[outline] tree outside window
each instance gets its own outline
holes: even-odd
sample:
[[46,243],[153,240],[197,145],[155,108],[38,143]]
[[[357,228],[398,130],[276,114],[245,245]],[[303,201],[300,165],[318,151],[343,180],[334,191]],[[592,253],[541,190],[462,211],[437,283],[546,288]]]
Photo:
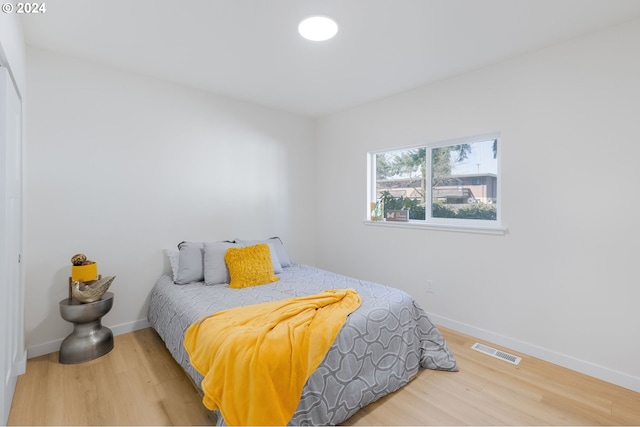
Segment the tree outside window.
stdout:
[[372,185],[375,190],[375,200],[378,205],[383,205],[385,218],[388,210],[408,210],[410,220],[427,221],[441,218],[465,220],[475,220],[496,221],[498,201],[498,138],[467,138],[462,142],[445,145],[414,147],[405,149],[382,151],[373,154],[375,169]]

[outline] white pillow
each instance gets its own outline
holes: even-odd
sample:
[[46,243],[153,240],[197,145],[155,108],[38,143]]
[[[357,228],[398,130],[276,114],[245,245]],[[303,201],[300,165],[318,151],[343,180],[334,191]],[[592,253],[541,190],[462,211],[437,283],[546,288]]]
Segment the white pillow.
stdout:
[[170,265],[172,273],[173,278],[177,277],[179,262],[179,250],[175,249],[164,249],[163,251],[165,255],[166,255]]
[[275,275],[283,272],[283,268],[277,254],[277,252],[275,248],[273,243],[269,243],[267,244],[270,250],[271,259]]

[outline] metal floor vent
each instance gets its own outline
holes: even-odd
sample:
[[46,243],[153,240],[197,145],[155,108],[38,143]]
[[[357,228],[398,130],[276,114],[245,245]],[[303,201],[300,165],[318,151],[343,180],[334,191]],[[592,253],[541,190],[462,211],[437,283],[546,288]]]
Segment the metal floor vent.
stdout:
[[499,359],[506,361],[515,365],[518,365],[522,359],[520,357],[507,353],[501,351],[485,345],[479,343],[475,343],[471,348],[475,350],[486,354]]

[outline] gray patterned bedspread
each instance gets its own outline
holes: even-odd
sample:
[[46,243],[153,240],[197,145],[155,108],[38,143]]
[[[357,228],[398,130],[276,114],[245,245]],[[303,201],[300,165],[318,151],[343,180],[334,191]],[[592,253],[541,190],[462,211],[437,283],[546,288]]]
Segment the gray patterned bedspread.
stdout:
[[[162,276],[152,289],[148,317],[150,323],[164,341],[171,354],[199,386],[203,378],[191,365],[182,344],[185,331],[200,316],[234,307],[287,298],[314,294],[327,289],[354,288],[362,298],[362,305],[350,315],[322,363],[305,384],[299,405],[289,425],[335,425],[347,419],[361,408],[408,383],[418,372],[419,367],[453,371],[457,370],[456,362],[443,337],[424,312],[408,294],[397,289],[370,282],[358,280],[305,265],[298,264],[284,269],[278,282],[244,289],[231,289],[226,285],[207,286],[203,284],[175,285],[170,276]],[[218,416],[219,424],[225,422]]]

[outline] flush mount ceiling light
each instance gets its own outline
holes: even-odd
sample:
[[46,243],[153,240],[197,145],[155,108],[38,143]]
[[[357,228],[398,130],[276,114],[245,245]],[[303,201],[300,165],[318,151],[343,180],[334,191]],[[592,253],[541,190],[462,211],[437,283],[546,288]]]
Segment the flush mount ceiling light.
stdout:
[[333,19],[323,16],[312,16],[304,20],[299,24],[298,29],[299,33],[305,38],[312,41],[325,41],[335,36],[338,31],[338,25]]

